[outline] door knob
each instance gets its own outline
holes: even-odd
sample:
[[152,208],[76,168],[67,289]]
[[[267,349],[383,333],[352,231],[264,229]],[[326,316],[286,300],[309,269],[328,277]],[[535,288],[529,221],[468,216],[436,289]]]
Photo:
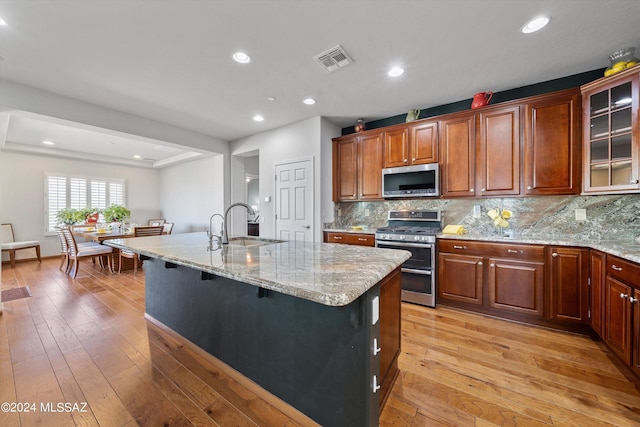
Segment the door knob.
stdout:
[[311,228],[310,225],[301,226],[304,228],[309,229]]

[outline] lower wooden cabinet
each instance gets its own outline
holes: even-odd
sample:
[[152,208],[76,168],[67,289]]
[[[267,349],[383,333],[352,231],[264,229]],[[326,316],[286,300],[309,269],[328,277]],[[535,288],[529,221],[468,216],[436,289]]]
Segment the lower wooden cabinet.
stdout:
[[439,256],[438,279],[438,297],[442,299],[478,305],[483,305],[483,258],[480,256],[468,255],[464,255],[440,252]]
[[325,232],[324,239],[325,243],[336,243],[375,247],[375,236],[372,234],[359,233],[337,232]]
[[544,273],[545,265],[542,259],[516,260],[504,258],[489,258],[488,277],[489,307],[494,309],[513,312],[541,318],[544,316]]
[[401,321],[400,317],[401,309],[401,276],[399,268],[396,273],[389,276],[381,283],[380,294],[380,344],[379,342],[380,354],[381,401],[380,406],[381,410],[399,373],[398,364],[398,358],[400,354],[401,336]]
[[557,321],[589,324],[589,249],[570,247],[549,247],[549,258],[550,312],[550,318]]
[[632,334],[633,340],[632,344],[633,352],[633,359],[632,368],[635,373],[640,376],[640,289],[635,288],[633,292],[633,314],[632,312],[633,320],[633,327]]
[[593,331],[604,339],[604,319],[605,297],[605,254],[595,250],[590,250],[590,264],[589,268],[590,274],[589,282],[590,290],[590,325]]

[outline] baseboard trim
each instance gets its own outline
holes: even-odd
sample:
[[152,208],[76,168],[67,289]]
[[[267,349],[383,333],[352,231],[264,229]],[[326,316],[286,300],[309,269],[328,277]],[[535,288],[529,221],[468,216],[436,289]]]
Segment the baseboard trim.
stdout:
[[286,402],[266,390],[225,363],[204,350],[182,336],[149,314],[145,313],[144,318],[154,326],[160,329],[174,339],[206,360],[227,375],[268,403],[296,422],[304,426],[316,426],[321,427],[316,422]]

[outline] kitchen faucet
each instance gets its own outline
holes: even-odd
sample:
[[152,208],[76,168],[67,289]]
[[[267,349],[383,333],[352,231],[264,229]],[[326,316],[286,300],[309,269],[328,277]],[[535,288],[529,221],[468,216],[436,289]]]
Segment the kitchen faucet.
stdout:
[[224,245],[229,243],[228,234],[228,216],[229,212],[233,207],[238,206],[242,206],[246,208],[249,214],[254,215],[256,214],[252,207],[245,203],[239,202],[238,203],[234,203],[229,206],[226,210],[223,218],[222,233],[222,244]]
[[213,234],[213,232],[212,221],[215,216],[219,216],[223,221],[222,225],[221,226],[222,230],[224,230],[224,218],[221,214],[215,213],[210,217],[209,230],[207,231],[207,235],[209,239],[209,244],[208,248],[209,252],[214,250],[213,245],[213,240],[214,236],[217,240],[218,246],[219,249],[221,247],[222,243],[222,232],[220,236]]

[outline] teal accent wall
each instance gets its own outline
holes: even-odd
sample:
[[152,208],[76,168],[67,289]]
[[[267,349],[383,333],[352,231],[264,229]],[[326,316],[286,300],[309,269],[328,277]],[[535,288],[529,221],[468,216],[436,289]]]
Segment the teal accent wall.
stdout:
[[[495,104],[507,101],[578,87],[602,77],[604,72],[605,68],[602,68],[590,71],[530,85],[494,93],[491,104]],[[422,109],[418,119],[421,119],[442,115],[470,109],[472,98],[467,99],[431,108]],[[366,122],[366,129],[374,129],[404,123],[406,118],[406,112],[387,118]],[[354,133],[354,127],[350,126],[342,129],[342,135]]]

